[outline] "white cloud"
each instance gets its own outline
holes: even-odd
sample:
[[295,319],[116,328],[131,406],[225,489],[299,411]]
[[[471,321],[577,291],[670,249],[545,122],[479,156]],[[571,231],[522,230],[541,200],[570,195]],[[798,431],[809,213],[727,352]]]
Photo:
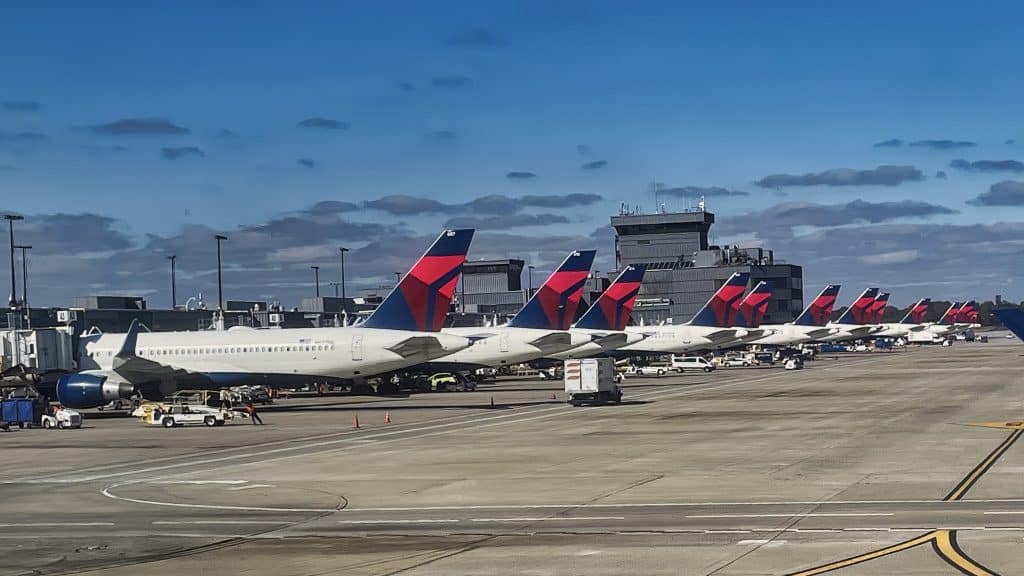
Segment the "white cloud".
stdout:
[[910,250],[903,250],[862,256],[860,259],[863,263],[871,265],[882,265],[903,264],[915,261],[920,257],[920,251],[915,248]]

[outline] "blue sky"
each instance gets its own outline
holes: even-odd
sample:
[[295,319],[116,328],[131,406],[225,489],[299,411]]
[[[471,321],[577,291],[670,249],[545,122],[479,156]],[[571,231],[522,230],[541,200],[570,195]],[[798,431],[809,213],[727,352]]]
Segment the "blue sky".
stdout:
[[[0,30],[0,170],[1,208],[26,214],[42,245],[32,267],[56,285],[72,247],[122,275],[118,282],[102,276],[43,292],[52,305],[86,292],[128,291],[165,298],[162,276],[143,273],[169,250],[179,253],[186,290],[209,290],[210,266],[200,238],[209,231],[255,230],[270,237],[237,252],[234,266],[255,271],[235,286],[240,295],[296,299],[306,289],[293,277],[340,242],[362,245],[394,235],[417,240],[440,230],[452,213],[356,209],[339,214],[320,238],[280,235],[273,223],[284,216],[312,218],[308,210],[321,201],[364,202],[396,194],[458,205],[493,193],[509,197],[593,194],[601,199],[525,207],[515,227],[489,214],[477,254],[500,255],[521,238],[552,239],[524,255],[543,266],[561,258],[556,253],[589,242],[603,253],[602,269],[610,270],[607,218],[622,201],[655,210],[647,183],[663,181],[665,188],[718,187],[747,194],[708,198],[722,225],[716,239],[768,244],[787,260],[805,264],[808,283],[833,281],[892,284],[896,303],[904,304],[926,289],[934,298],[1024,296],[1007,265],[1016,255],[1013,235],[1024,212],[1024,179],[1015,165],[950,166],[952,160],[1001,161],[1021,159],[1019,110],[1024,80],[1016,73],[1021,7],[1007,2],[972,11],[954,3],[727,3],[493,2],[401,3],[109,2],[101,3],[6,3]],[[757,185],[768,175],[800,175],[844,168],[868,171],[887,165],[909,167],[919,173],[894,183],[837,185],[827,178],[778,187]],[[56,214],[90,214],[77,224],[109,242],[87,251],[71,237],[62,243],[41,232]],[[131,119],[159,119],[183,133],[112,134],[102,126]],[[922,238],[975,238],[983,250],[950,260],[947,246],[913,243]],[[766,215],[796,208],[793,227],[760,230]],[[331,120],[344,130],[298,126],[310,117]],[[388,274],[366,256],[366,283]],[[380,225],[356,235],[337,231],[352,222]],[[966,204],[1002,181],[1006,193]],[[918,145],[909,142],[946,140],[972,146]],[[265,256],[275,245],[289,251],[275,259]],[[844,237],[879,240],[852,247]],[[261,287],[257,269],[275,280]],[[687,201],[671,197],[669,208],[682,208]],[[902,146],[875,147],[890,138]]]

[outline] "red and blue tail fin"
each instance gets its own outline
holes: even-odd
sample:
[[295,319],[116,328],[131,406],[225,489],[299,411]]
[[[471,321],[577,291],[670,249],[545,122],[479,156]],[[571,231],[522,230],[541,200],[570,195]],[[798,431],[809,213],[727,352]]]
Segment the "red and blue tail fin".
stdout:
[[733,318],[732,325],[736,327],[749,328],[757,328],[760,324],[767,310],[769,300],[772,293],[771,284],[766,281],[760,281],[742,300],[736,309]]
[[597,250],[572,251],[559,267],[555,270],[516,316],[510,321],[509,326],[515,327],[554,330],[567,330],[572,323]]
[[361,326],[373,328],[396,329],[418,331],[439,331],[442,327],[452,299],[474,233],[473,229],[444,230],[381,304]]
[[931,301],[930,298],[922,298],[909,310],[905,317],[901,320],[900,324],[920,324],[924,322],[928,312]]
[[798,317],[794,320],[794,324],[806,326],[825,326],[831,318],[832,313],[841,285],[833,285],[831,284],[826,286]]
[[881,293],[876,298],[868,307],[866,317],[868,323],[881,323],[884,315],[885,310],[888,304],[890,293]]
[[590,308],[576,324],[576,328],[623,331],[628,323],[645,271],[645,265],[627,265],[615,280]]
[[687,324],[697,326],[729,327],[730,322],[730,312],[736,302],[742,298],[750,277],[749,272],[736,272],[729,278]]
[[996,309],[992,311],[996,318],[1019,339],[1024,340],[1024,312],[1018,308],[1006,308],[1002,309]]
[[960,309],[957,315],[956,321],[962,323],[975,323],[978,321],[979,309],[978,303],[972,300],[968,302],[963,306]]
[[942,316],[939,323],[945,325],[951,325],[955,323],[960,310],[964,306],[964,302],[954,302],[946,312]]
[[871,322],[867,314],[868,309],[876,299],[879,289],[875,287],[865,289],[861,294],[850,306],[837,321],[837,323],[844,324],[851,324],[860,325],[867,324]]

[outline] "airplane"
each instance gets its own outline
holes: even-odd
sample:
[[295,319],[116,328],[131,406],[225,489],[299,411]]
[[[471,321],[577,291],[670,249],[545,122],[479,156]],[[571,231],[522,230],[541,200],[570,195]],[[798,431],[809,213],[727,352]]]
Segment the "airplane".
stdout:
[[1018,308],[1005,308],[1003,309],[996,309],[992,310],[992,314],[1008,329],[1019,339],[1024,340],[1024,312]]
[[884,323],[880,324],[881,330],[874,333],[873,335],[879,337],[890,337],[897,338],[905,336],[912,332],[916,332],[926,328],[925,319],[929,309],[930,302],[930,298],[923,298],[913,305],[905,316],[897,323]]
[[563,360],[596,356],[642,340],[646,336],[638,333],[625,331],[645,272],[644,265],[627,265],[610,285],[572,328],[571,332],[581,332],[592,337],[592,341],[564,352],[552,356],[553,359]]
[[518,364],[554,355],[590,342],[593,335],[568,330],[573,320],[597,250],[581,250],[570,253],[560,265],[507,325],[490,327],[466,327],[444,328],[443,333],[471,338],[474,342],[470,347],[432,361],[423,367],[431,370],[460,371]]
[[874,303],[878,294],[878,288],[866,288],[836,322],[830,322],[825,326],[832,331],[829,335],[816,339],[821,341],[830,342],[859,339],[868,336],[880,328],[872,323],[869,316],[868,310]]
[[825,337],[833,333],[833,329],[826,327],[841,287],[840,285],[826,285],[823,289],[796,319],[792,322],[779,325],[762,325],[761,328],[767,329],[772,333],[752,342],[755,344],[781,346],[788,346],[817,340]]
[[747,330],[747,334],[721,348],[750,343],[761,338],[770,333],[770,329],[760,327],[760,323],[767,311],[768,303],[771,297],[772,291],[770,283],[761,280],[741,301],[736,302],[730,309],[731,319],[729,325]]
[[614,351],[616,356],[630,355],[681,353],[709,348],[736,341],[749,333],[748,329],[728,327],[729,311],[734,302],[741,299],[749,279],[749,272],[737,272],[732,275],[715,293],[690,321],[677,325],[645,326],[626,326],[626,332],[646,335],[645,339],[639,342],[621,347]]
[[126,334],[101,334],[86,338],[80,362],[86,369],[60,377],[55,388],[60,403],[71,408],[92,408],[139,393],[145,398],[160,399],[182,386],[190,388],[213,388],[249,384],[280,386],[307,384],[313,381],[337,379],[354,380],[413,365],[469,347],[472,342],[463,336],[440,333],[474,233],[473,229],[444,230],[368,319],[357,327],[260,329],[233,327],[223,331],[170,332],[156,333],[141,332],[137,319]]
[[963,325],[957,325],[956,321],[961,309],[965,306],[965,303],[957,301],[952,303],[948,309],[941,315],[938,322],[931,323],[923,328],[933,334],[941,336],[953,334],[968,327]]

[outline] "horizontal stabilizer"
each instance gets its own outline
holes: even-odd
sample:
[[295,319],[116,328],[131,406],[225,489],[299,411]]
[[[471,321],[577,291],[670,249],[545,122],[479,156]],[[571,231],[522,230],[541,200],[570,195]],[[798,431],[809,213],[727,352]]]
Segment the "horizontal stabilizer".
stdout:
[[414,336],[405,339],[386,349],[405,358],[416,356],[437,356],[444,352],[444,348],[436,337],[427,335],[422,336]]
[[571,335],[567,332],[552,332],[527,343],[537,348],[543,352],[548,353],[560,352],[572,346]]
[[623,332],[616,332],[614,333],[599,335],[595,335],[593,341],[605,349],[615,349],[626,345],[629,336]]

